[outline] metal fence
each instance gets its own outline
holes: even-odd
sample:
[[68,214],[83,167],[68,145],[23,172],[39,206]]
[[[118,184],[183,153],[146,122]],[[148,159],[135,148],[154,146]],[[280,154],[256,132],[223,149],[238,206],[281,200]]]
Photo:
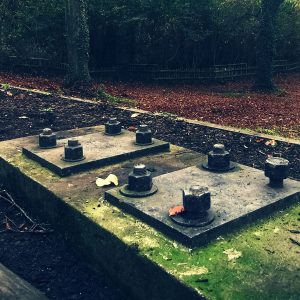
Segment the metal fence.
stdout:
[[[218,81],[252,77],[256,74],[256,67],[249,66],[245,63],[240,63],[238,64],[216,65],[208,68],[196,69],[160,69],[158,65],[150,64],[139,64],[121,65],[117,67],[109,68],[103,68],[99,69],[91,67],[91,75],[99,79],[134,80],[164,82],[177,82],[182,81],[186,82],[201,81]],[[27,58],[21,58],[14,56],[9,56],[5,62],[5,68],[16,68],[20,67],[28,69],[51,70],[63,72],[67,72],[68,64],[44,58],[37,58],[33,57]],[[300,70],[300,62],[295,62],[291,63],[285,60],[274,60],[273,71],[275,74],[280,73],[298,71]],[[4,64],[0,64],[0,68],[4,68]]]

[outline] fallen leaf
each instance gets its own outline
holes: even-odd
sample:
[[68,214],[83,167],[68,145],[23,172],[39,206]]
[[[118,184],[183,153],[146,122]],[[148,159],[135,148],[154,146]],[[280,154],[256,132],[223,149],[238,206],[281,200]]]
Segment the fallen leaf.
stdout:
[[135,113],[131,115],[131,118],[135,118],[139,116],[141,114],[139,113]]
[[118,179],[116,175],[112,174],[110,174],[106,179],[98,178],[97,177],[96,184],[99,187],[110,186],[108,185],[115,184],[113,185],[118,186]]
[[116,175],[112,174],[111,174],[107,177],[107,181],[108,180],[116,186],[118,186],[119,182],[118,181],[118,177]]
[[132,126],[130,126],[130,128],[129,126],[127,130],[133,132],[134,132],[138,129],[136,127]]
[[269,140],[264,144],[267,146],[275,147],[277,144],[278,143],[274,140]]
[[228,249],[222,252],[228,256],[228,261],[229,261],[235,260],[241,257],[242,256],[242,252],[236,250],[232,248],[230,249]]
[[181,205],[174,207],[169,210],[169,216],[175,216],[183,212],[184,212],[184,207]]
[[262,237],[263,234],[261,233],[263,232],[257,231],[253,233],[256,237]]

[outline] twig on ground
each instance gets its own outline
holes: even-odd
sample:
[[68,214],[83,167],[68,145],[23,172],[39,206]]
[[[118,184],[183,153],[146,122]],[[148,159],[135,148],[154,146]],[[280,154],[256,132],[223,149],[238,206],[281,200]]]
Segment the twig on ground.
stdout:
[[292,238],[290,238],[291,242],[296,245],[300,246],[300,242]]
[[6,228],[5,230],[0,231],[0,233],[10,231],[22,233],[49,233],[54,231],[52,230],[47,229],[43,226],[48,226],[48,224],[40,224],[31,219],[28,214],[17,204],[13,198],[6,190],[2,189],[0,189],[0,199],[1,199],[7,202],[11,205],[9,209],[15,207],[30,224],[31,222],[31,226],[25,226],[30,228],[27,230],[20,230],[26,225],[25,223],[19,226],[17,226],[6,214],[3,224],[5,224]]
[[300,231],[298,230],[290,229],[289,231],[292,233],[296,234],[300,234]]

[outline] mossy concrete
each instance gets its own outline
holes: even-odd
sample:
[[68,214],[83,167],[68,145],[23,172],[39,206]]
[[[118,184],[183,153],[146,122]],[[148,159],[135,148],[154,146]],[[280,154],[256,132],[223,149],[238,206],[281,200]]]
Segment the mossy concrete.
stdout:
[[[300,239],[298,234],[300,218],[300,204],[295,205],[264,220],[218,239],[210,244],[196,249],[189,249],[168,239],[162,234],[131,216],[124,213],[103,200],[103,194],[106,189],[97,188],[95,184],[96,176],[104,177],[113,172],[120,178],[120,185],[124,184],[131,167],[138,162],[145,162],[157,171],[153,175],[158,175],[201,163],[206,157],[191,151],[171,146],[171,152],[133,160],[64,178],[59,177],[22,155],[21,148],[35,139],[30,137],[0,143],[0,180],[21,196],[22,204],[47,219],[58,230],[63,233],[70,242],[96,270],[105,270],[129,292],[131,298],[142,299],[200,299],[204,296],[210,299],[298,299],[300,295],[300,247],[294,241]],[[222,252],[229,249],[238,254],[235,259],[228,261],[228,255]],[[84,133],[84,130],[75,130],[69,134]]]
[[39,291],[28,283],[9,270],[0,263],[0,283],[1,281],[0,290],[0,296],[1,300],[16,300],[20,299],[25,300],[47,300],[46,296]]

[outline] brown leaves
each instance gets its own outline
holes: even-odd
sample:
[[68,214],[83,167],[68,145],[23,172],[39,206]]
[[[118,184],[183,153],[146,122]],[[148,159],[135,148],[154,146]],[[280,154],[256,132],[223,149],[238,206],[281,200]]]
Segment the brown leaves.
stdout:
[[236,250],[232,248],[230,249],[225,250],[222,252],[228,256],[228,261],[234,261],[242,256],[242,252]]
[[[263,132],[268,133],[268,129],[283,132],[295,136],[299,136],[299,130],[298,130],[300,115],[300,101],[298,101],[300,93],[300,76],[296,74],[292,74],[287,76],[285,75],[276,79],[279,86],[289,92],[280,97],[275,94],[259,94],[248,91],[251,86],[251,81],[237,82],[230,82],[220,85],[216,84],[208,86],[206,85],[185,85],[175,84],[167,88],[163,84],[108,82],[104,82],[108,93],[114,96],[126,95],[130,96],[130,99],[135,99],[138,108],[154,112],[166,112],[190,119],[196,119],[214,123],[242,128],[249,128]],[[61,93],[63,84],[63,77],[58,77],[49,79],[40,77],[23,76],[11,73],[0,73],[0,82],[7,82],[12,85],[38,89],[43,90],[50,90]],[[76,91],[72,90],[64,89],[64,93],[70,95],[76,95]],[[99,87],[98,83],[91,88],[91,92]],[[88,97],[88,94],[84,95],[77,91],[77,95]]]
[[169,210],[169,216],[175,216],[183,212],[184,212],[184,207],[181,205],[174,207]]
[[267,146],[276,147],[277,143],[275,140],[269,140],[264,144]]
[[136,132],[137,128],[133,126],[129,126],[127,129],[127,130],[132,132]]

